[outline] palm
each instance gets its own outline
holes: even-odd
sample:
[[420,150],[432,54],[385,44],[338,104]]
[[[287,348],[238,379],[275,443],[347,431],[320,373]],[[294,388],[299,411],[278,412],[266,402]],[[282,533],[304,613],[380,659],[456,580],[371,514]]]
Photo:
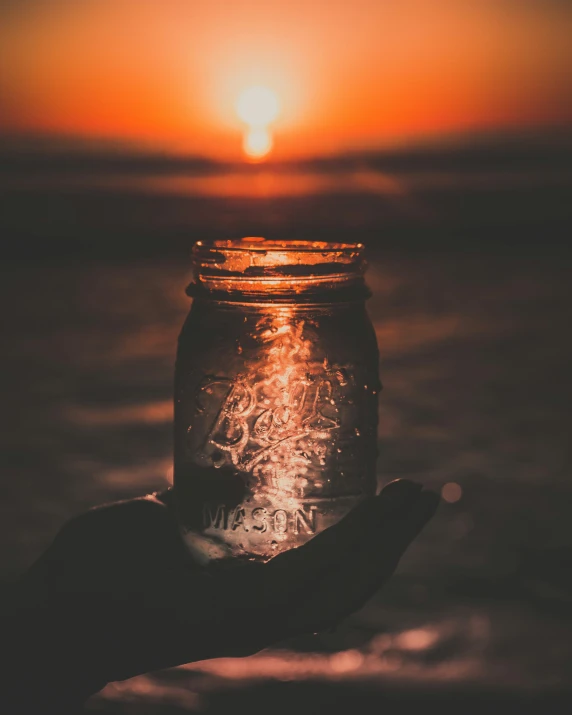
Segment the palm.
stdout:
[[240,562],[205,568],[193,562],[181,542],[164,495],[146,497],[99,508],[71,521],[22,581],[21,588],[30,603],[53,609],[65,630],[72,616],[85,630],[82,636],[90,646],[89,662],[96,668],[103,668],[105,681],[127,678],[146,671],[219,656],[240,656],[250,654],[286,637],[325,629],[362,606],[393,572],[403,552],[435,511],[438,498],[409,481],[391,483],[379,496],[363,502],[335,526],[323,532],[303,546],[277,556],[268,563]]

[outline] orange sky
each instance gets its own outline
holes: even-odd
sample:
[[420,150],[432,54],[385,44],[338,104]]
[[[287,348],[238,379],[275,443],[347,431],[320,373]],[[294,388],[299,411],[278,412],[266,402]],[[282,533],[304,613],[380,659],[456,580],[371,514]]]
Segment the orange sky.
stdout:
[[240,155],[242,126],[233,108],[239,91],[250,84],[265,84],[279,93],[283,111],[274,128],[277,157],[379,145],[446,133],[564,123],[572,118],[572,8],[561,0],[229,0],[19,0],[0,8],[0,129],[4,132],[54,133],[67,136],[124,140],[227,158]]

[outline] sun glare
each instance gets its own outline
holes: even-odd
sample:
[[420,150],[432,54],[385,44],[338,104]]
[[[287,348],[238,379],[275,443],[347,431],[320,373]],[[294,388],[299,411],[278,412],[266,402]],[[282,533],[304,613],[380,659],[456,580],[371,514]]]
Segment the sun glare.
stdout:
[[242,91],[238,98],[236,106],[237,115],[247,126],[243,141],[243,148],[246,155],[253,160],[260,160],[269,153],[273,145],[272,136],[268,127],[278,117],[280,110],[280,103],[275,92],[265,86],[252,86]]
[[244,90],[240,95],[237,102],[237,113],[241,120],[251,127],[265,127],[277,118],[279,111],[279,103],[275,92],[266,87],[260,86],[254,86]]
[[270,132],[265,128],[251,128],[245,133],[243,143],[243,148],[246,155],[253,159],[260,159],[267,155],[271,150],[273,143]]

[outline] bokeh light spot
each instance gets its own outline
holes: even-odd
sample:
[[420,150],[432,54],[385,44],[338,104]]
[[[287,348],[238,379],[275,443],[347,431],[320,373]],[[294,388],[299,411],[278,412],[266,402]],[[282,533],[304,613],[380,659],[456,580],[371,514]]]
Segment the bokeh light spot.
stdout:
[[363,663],[364,659],[363,654],[354,649],[335,653],[330,656],[330,666],[333,672],[338,673],[346,673],[359,669]]
[[460,485],[454,482],[449,482],[444,485],[441,490],[441,495],[444,501],[451,503],[456,503],[461,499],[462,495],[462,489]]
[[426,650],[434,645],[439,640],[439,633],[435,629],[427,628],[420,628],[406,631],[398,635],[395,639],[395,644],[403,650],[418,651]]

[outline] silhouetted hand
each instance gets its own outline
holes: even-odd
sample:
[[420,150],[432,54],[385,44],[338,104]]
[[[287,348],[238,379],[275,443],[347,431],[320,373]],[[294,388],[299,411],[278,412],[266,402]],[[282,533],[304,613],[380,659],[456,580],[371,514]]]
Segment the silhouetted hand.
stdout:
[[319,631],[332,626],[362,606],[391,575],[404,551],[431,517],[437,506],[438,496],[407,480],[390,483],[377,497],[365,500],[341,521],[302,546],[279,555],[266,564],[240,561],[203,567],[192,561],[179,535],[169,507],[169,494],[149,496],[97,508],[67,523],[46,552],[16,586],[10,612],[9,643],[14,691],[29,683],[22,712],[33,712],[33,706],[57,703],[60,709],[82,701],[110,681],[128,678],[144,672],[215,657],[249,655],[290,636]]

